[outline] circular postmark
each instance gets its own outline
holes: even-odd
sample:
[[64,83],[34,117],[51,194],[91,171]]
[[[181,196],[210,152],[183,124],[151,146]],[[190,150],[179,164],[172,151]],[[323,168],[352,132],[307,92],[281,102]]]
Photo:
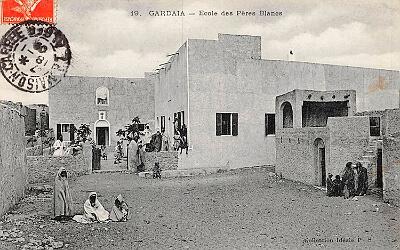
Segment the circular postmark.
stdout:
[[53,25],[42,21],[34,21],[30,20],[15,25],[4,35],[0,41],[0,69],[2,74],[9,83],[15,87],[23,91],[35,93],[46,91],[60,82],[60,76],[64,76],[70,64],[71,58],[71,52],[68,41],[64,34]]

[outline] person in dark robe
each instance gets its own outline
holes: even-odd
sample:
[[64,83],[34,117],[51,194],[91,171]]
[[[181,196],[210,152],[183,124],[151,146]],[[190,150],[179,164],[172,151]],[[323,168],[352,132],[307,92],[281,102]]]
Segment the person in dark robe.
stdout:
[[360,162],[357,162],[356,165],[358,173],[358,184],[356,194],[360,196],[361,196],[365,195],[368,189],[368,175],[367,170],[365,167],[364,168]]
[[337,197],[342,196],[342,191],[343,187],[342,186],[342,182],[340,178],[340,175],[336,175],[334,180],[333,181],[332,192],[334,197]]
[[326,180],[327,194],[328,197],[333,196],[333,183],[332,178],[334,176],[330,173],[328,173],[328,176]]
[[154,145],[155,151],[159,152],[160,150],[161,152],[162,142],[162,136],[160,132],[161,131],[157,131],[154,137]]
[[153,177],[154,179],[157,178],[161,179],[161,169],[158,162],[155,162],[155,164],[153,170]]
[[354,172],[352,168],[352,162],[347,162],[346,165],[343,176],[342,175],[342,180],[344,188],[343,192],[344,194],[345,199],[352,197],[355,193]]
[[182,153],[182,149],[186,149],[186,154],[188,154],[188,150],[187,135],[187,129],[185,124],[183,124],[181,129],[180,132],[180,153]]

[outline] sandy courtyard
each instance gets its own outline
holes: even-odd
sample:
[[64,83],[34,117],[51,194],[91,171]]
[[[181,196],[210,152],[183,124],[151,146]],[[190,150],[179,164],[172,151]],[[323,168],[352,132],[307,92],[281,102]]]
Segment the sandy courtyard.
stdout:
[[85,225],[74,222],[61,223],[50,220],[52,205],[52,193],[26,197],[0,224],[0,232],[12,232],[16,237],[3,237],[0,246],[5,249],[21,249],[25,244],[25,249],[43,249],[37,245],[48,246],[47,241],[61,241],[64,249],[267,249],[299,249],[318,248],[341,249],[400,249],[400,209],[381,202],[374,196],[359,197],[357,201],[326,197],[324,192],[309,186],[285,180],[277,182],[264,168],[239,170],[205,176],[156,180],[140,178],[133,174],[114,173],[86,175],[70,182],[75,213],[83,213],[83,204],[90,190],[99,193],[99,199],[106,209],[110,210],[114,199],[121,192],[130,207],[131,219],[124,223],[107,223]]

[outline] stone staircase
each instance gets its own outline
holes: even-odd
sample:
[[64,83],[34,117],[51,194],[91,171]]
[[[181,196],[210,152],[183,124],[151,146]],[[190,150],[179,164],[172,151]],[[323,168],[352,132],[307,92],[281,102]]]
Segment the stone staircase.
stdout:
[[382,195],[382,189],[376,187],[377,167],[377,159],[378,149],[383,147],[382,146],[382,138],[378,137],[370,137],[368,145],[365,148],[363,154],[360,159],[357,160],[367,169],[368,173],[368,178],[369,192],[372,194],[376,194],[380,196]]

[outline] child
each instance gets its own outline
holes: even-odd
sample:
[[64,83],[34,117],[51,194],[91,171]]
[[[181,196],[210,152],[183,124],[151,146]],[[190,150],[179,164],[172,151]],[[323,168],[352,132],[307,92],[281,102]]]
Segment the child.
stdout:
[[342,182],[340,178],[340,175],[336,175],[335,178],[335,180],[333,180],[333,185],[332,189],[333,193],[333,196],[337,197],[342,196]]
[[157,178],[161,179],[161,170],[158,162],[156,162],[154,167],[153,170],[153,177],[154,179]]

